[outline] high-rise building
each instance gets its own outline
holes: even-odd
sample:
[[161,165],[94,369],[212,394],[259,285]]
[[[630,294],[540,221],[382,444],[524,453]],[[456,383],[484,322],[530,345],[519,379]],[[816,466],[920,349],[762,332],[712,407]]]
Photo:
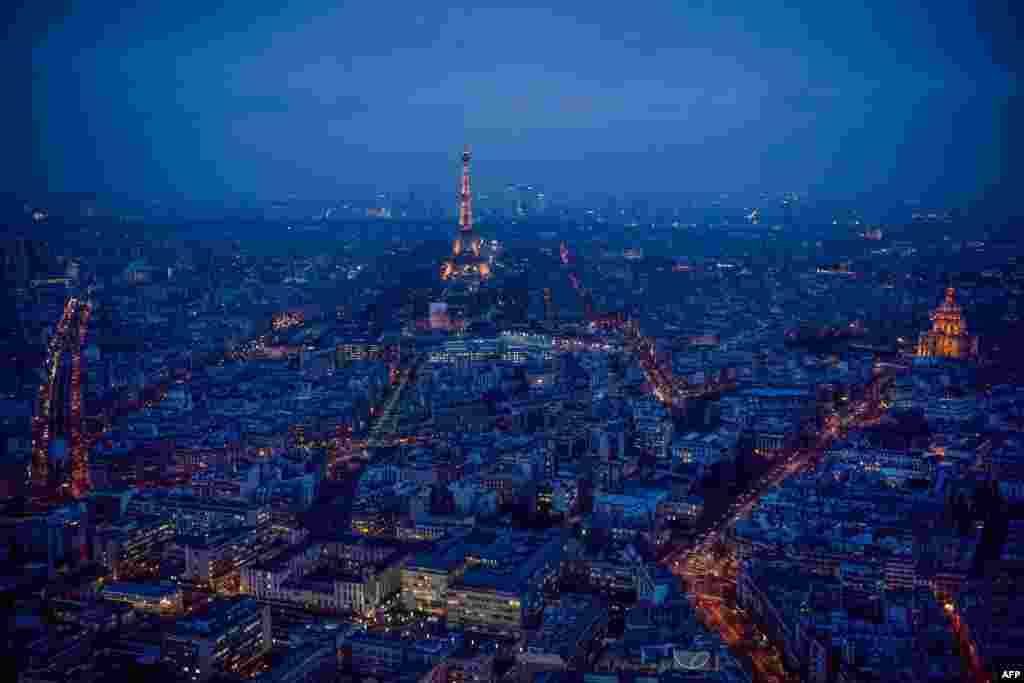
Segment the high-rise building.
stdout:
[[525,217],[543,214],[548,210],[548,198],[541,188],[530,185],[509,184],[504,191],[504,204],[506,214],[512,217]]
[[978,354],[978,338],[967,334],[967,327],[960,306],[955,302],[955,288],[947,288],[944,301],[931,313],[932,329],[920,335],[917,350],[917,357],[968,359],[974,357]]
[[475,232],[473,222],[471,185],[470,178],[470,167],[471,155],[468,145],[462,155],[463,168],[461,177],[459,197],[459,216],[458,229],[453,244],[453,254],[442,266],[442,280],[457,279],[464,280],[471,284],[476,283],[490,275],[490,266],[481,256],[481,240]]

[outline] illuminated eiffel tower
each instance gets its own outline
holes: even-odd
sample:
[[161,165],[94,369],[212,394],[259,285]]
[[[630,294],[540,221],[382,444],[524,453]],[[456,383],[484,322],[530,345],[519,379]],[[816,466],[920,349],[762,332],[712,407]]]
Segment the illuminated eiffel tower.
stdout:
[[473,221],[470,166],[471,153],[467,144],[462,155],[462,171],[459,192],[459,219],[457,232],[453,243],[452,256],[444,262],[441,273],[442,281],[464,281],[468,284],[475,285],[490,276],[490,268],[486,261],[481,258],[481,239],[475,232]]

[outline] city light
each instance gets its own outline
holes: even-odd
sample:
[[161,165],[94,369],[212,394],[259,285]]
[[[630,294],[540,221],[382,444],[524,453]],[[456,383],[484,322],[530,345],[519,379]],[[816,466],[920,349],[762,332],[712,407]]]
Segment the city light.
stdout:
[[[262,154],[239,176],[225,159],[210,159],[238,194],[221,209],[186,206],[186,200],[50,194],[14,203],[1,264],[13,321],[2,341],[7,461],[0,499],[14,602],[27,627],[42,624],[46,652],[76,655],[23,658],[25,680],[117,679],[121,657],[106,657],[96,644],[121,642],[190,680],[324,678],[441,681],[674,677],[777,682],[892,679],[988,681],[1022,621],[1014,572],[1022,550],[1024,371],[1016,353],[1024,257],[994,209],[914,208],[920,186],[939,199],[944,186],[901,167],[885,197],[904,197],[894,207],[835,184],[864,174],[815,173],[791,164],[739,164],[739,182],[813,182],[816,192],[713,187],[719,163],[655,167],[626,158],[619,189],[606,196],[590,186],[598,167],[558,180],[574,150],[546,150],[544,165],[497,147],[475,194],[468,145],[448,178],[403,188],[393,173],[420,176],[444,151],[369,160],[373,149],[399,148],[364,135],[377,117],[360,116],[359,144],[347,144],[330,168],[279,162],[265,179]],[[310,147],[312,109],[295,106],[291,149],[300,158]],[[159,173],[184,197],[197,190],[175,157]],[[83,165],[58,156],[52,165],[73,175]],[[478,108],[469,130],[486,131],[486,107]],[[608,157],[597,135],[587,163]],[[984,341],[968,333],[968,317],[984,329]]]

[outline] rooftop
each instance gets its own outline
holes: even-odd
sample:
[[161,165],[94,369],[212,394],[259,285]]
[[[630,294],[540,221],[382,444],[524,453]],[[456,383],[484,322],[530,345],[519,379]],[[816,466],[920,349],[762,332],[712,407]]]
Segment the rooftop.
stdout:
[[189,618],[178,620],[174,626],[174,634],[179,637],[206,636],[221,632],[242,620],[250,617],[261,609],[256,600],[248,597],[236,597],[232,598],[218,598],[211,602],[199,613]]
[[586,634],[591,625],[605,616],[606,607],[598,598],[582,595],[564,595],[557,607],[550,607],[545,610],[543,624],[539,632],[528,640],[527,651],[546,654],[558,654],[567,659],[575,654],[577,642]]

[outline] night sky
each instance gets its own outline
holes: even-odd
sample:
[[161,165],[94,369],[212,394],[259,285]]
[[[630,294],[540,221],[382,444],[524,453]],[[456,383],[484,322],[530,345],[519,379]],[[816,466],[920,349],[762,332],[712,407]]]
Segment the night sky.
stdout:
[[1016,178],[1011,152],[1020,140],[1014,41],[1017,27],[1004,0],[983,1],[985,15],[974,16],[973,2],[856,2],[558,2],[554,11],[542,5],[458,7],[438,2],[223,2],[177,0],[118,10],[115,2],[76,2],[55,16],[49,2],[31,2],[8,29],[9,64],[30,66],[30,116],[7,112],[17,163],[5,163],[5,185],[35,190],[112,192],[137,197],[330,197],[349,183],[400,191],[412,184],[452,185],[459,148],[467,141],[477,150],[479,186],[498,187],[509,182],[540,183],[555,191],[807,191],[832,196],[962,202],[985,196]]

